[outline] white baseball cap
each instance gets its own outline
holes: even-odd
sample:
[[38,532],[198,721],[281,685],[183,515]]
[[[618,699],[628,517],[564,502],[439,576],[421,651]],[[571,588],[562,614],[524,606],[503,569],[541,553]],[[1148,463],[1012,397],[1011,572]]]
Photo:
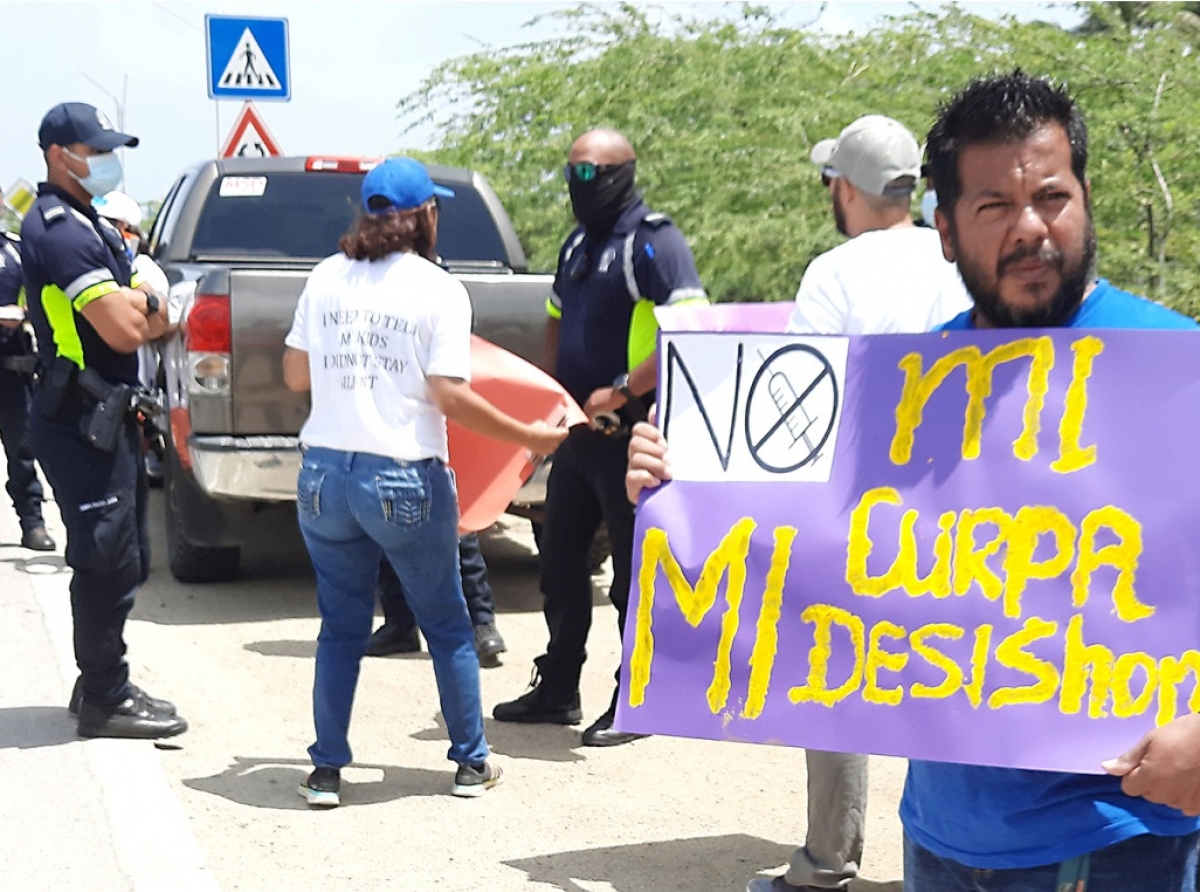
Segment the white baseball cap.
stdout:
[[844,177],[857,188],[874,195],[912,193],[920,174],[921,154],[916,138],[903,124],[889,117],[878,115],[869,115],[857,119],[843,130],[836,139],[824,139],[814,146],[809,158],[831,175]]

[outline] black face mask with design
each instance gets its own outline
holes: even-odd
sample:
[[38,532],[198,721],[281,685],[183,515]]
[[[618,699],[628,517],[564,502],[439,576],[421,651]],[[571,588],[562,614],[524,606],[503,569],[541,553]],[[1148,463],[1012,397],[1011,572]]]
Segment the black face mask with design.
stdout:
[[568,184],[573,213],[578,222],[591,234],[605,233],[611,230],[621,213],[633,204],[638,197],[634,184],[636,160],[630,160],[598,172],[592,180],[584,182],[574,176]]

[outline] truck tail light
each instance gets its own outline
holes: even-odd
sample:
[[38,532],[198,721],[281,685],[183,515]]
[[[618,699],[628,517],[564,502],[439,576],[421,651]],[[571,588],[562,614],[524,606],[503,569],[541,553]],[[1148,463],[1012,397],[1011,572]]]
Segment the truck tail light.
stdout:
[[231,318],[229,297],[225,295],[197,294],[187,317],[186,330],[186,349],[190,352],[231,353]]
[[197,294],[186,319],[185,341],[189,374],[188,389],[191,394],[213,394],[228,395],[230,387],[231,315],[228,295],[212,294]]

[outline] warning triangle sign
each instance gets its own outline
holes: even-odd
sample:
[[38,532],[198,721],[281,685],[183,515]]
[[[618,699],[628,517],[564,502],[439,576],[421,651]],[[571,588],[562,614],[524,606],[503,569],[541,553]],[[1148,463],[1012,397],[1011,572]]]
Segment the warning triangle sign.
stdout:
[[252,103],[245,102],[221,151],[220,158],[240,157],[259,157],[278,156],[283,154],[278,144]]
[[278,79],[250,28],[248,26],[243,32],[218,82],[221,87],[237,87],[243,89],[260,89],[266,91],[277,91],[279,87]]

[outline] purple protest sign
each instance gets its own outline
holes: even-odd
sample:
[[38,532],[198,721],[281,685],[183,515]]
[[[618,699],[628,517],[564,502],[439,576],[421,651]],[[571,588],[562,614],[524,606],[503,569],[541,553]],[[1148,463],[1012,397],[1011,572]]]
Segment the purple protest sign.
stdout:
[[644,497],[638,515],[617,727],[625,730],[1016,767],[1098,772],[1100,761],[1123,752],[1155,725],[1200,707],[1200,479],[1193,458],[1200,432],[1200,355],[1192,332],[1048,330],[839,337],[738,334],[734,324],[723,333],[663,333],[660,343],[659,422],[667,434],[674,480]]

